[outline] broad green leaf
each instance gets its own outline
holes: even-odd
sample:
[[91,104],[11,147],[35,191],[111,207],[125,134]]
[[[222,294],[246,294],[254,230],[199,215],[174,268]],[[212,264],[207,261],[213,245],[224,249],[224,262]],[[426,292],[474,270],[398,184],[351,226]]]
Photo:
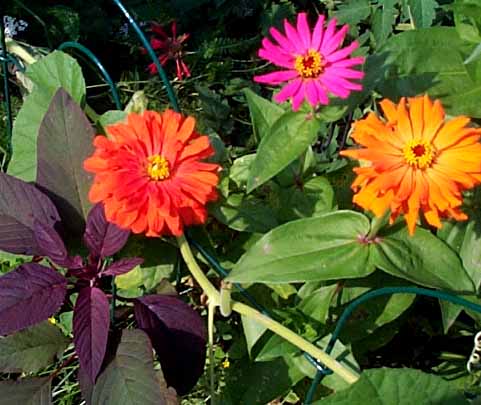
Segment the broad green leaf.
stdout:
[[295,186],[287,188],[280,188],[279,193],[280,216],[282,220],[288,221],[293,219],[317,216],[324,214],[332,209],[334,204],[334,191],[328,180],[325,177],[320,176],[309,179],[301,187]]
[[426,230],[418,227],[413,236],[409,235],[405,226],[388,228],[385,234],[380,233],[381,241],[373,245],[373,261],[376,266],[390,274],[429,287],[459,291],[474,291],[474,285],[469,275],[463,267],[459,258],[453,250],[444,242]]
[[1,396],[0,403],[3,405],[52,405],[51,392],[51,377],[43,377],[41,378],[25,378],[14,381],[0,381],[0,388]]
[[319,322],[325,324],[327,320],[332,299],[338,288],[336,284],[331,285],[322,287],[314,291],[309,295],[305,298],[300,301],[298,305],[299,310],[306,314],[310,318]]
[[82,104],[86,95],[85,83],[81,69],[75,59],[60,51],[54,51],[28,67],[26,73],[34,85],[32,92],[27,97],[17,116],[14,124],[12,141],[13,155],[9,165],[9,173],[25,181],[34,181],[36,177],[37,147],[37,138],[40,125],[58,88],[63,87],[73,98],[77,103]]
[[226,201],[215,204],[211,207],[211,211],[217,220],[226,225],[230,228],[239,231],[259,233],[264,233],[277,226],[278,223],[272,209],[261,200],[252,197],[246,197],[242,194],[231,194]]
[[232,181],[240,188],[245,188],[249,178],[250,166],[254,160],[256,155],[254,154],[249,154],[235,159],[229,171],[229,176]]
[[481,94],[481,59],[477,59],[468,65],[463,62],[473,51],[475,45],[461,41],[454,27],[434,27],[425,29],[411,30],[391,37],[381,51],[381,55],[386,55],[388,68],[384,80],[377,86],[382,95],[394,100],[402,96],[413,96],[427,92],[431,97],[440,99],[448,112],[453,115],[463,114],[473,117],[481,117],[481,105],[479,101]]
[[242,324],[248,352],[251,354],[251,350],[259,339],[264,333],[268,328],[258,322],[254,319],[246,316],[241,316]]
[[282,108],[274,103],[261,97],[248,88],[243,90],[249,107],[250,115],[256,140],[259,141],[268,133],[273,124],[284,112]]
[[464,397],[463,393],[454,389],[451,383],[438,376],[424,373],[418,370],[410,369],[393,369],[384,368],[378,369],[365,370],[358,381],[348,388],[313,403],[313,405],[333,405],[362,404],[367,403],[371,405],[394,405],[431,404],[454,405],[465,405],[469,403]]
[[462,39],[468,41],[475,43],[481,42],[481,5],[479,2],[467,0],[458,0],[452,5],[455,27]]
[[284,283],[362,277],[371,273],[374,269],[370,256],[370,245],[359,243],[358,236],[367,234],[369,230],[369,221],[364,215],[351,211],[338,211],[317,217],[289,222],[274,229],[265,235],[242,256],[228,277],[228,281],[242,282]]
[[47,321],[23,330],[7,337],[0,338],[0,372],[9,373],[19,372],[34,373],[51,364],[56,356],[60,356],[67,346],[69,342],[58,328]]
[[413,21],[416,28],[425,28],[430,27],[435,17],[436,13],[436,8],[440,5],[434,0],[421,0],[423,1],[415,0],[408,0],[408,5],[410,9]]
[[352,25],[356,25],[369,16],[371,11],[369,0],[349,0],[341,3],[340,4],[334,15],[338,20],[342,24],[346,23]]
[[303,113],[288,112],[282,115],[272,126],[266,136],[263,137],[258,149],[255,160],[250,167],[250,176],[247,186],[247,191],[250,192],[264,183],[273,177],[303,153],[315,140],[321,124],[316,120]]
[[376,10],[373,17],[372,31],[376,42],[376,49],[383,45],[387,38],[391,35],[395,21],[395,12],[396,14],[395,6],[398,0],[384,0],[381,4]]
[[123,330],[122,337],[115,356],[98,378],[92,394],[92,403],[96,404],[113,405],[156,405],[166,403],[153,368],[153,360],[152,347],[148,337],[142,330]]

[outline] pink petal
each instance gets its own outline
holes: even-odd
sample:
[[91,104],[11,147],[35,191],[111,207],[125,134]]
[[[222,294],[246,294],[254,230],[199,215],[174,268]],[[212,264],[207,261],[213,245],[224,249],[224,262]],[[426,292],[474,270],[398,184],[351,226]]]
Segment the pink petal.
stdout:
[[323,41],[323,43],[321,49],[321,53],[324,55],[328,55],[332,53],[334,51],[341,46],[348,31],[349,27],[346,23],[335,35],[334,35],[327,41]]
[[324,48],[324,44],[328,43],[332,38],[335,32],[336,28],[337,22],[336,18],[332,18],[329,22],[325,31],[324,34],[320,49],[322,50]]
[[339,97],[344,99],[348,97],[350,93],[350,91],[346,89],[341,85],[340,85],[336,79],[337,78],[329,77],[324,75],[320,79],[321,83],[326,87],[328,91]]
[[287,51],[283,47],[276,45],[269,40],[268,38],[264,38],[262,41],[262,45],[265,50],[276,55],[279,54],[285,57],[292,57],[292,53]]
[[351,66],[364,64],[366,58],[362,57],[355,57],[353,58],[346,59],[338,61],[337,61],[333,63],[333,66],[338,67],[343,67],[343,68],[347,67],[351,67]]
[[304,98],[305,91],[304,86],[304,82],[302,82],[300,87],[298,91],[293,95],[293,111],[298,111],[301,104]]
[[323,27],[324,25],[325,17],[324,15],[320,15],[315,26],[314,30],[312,35],[311,46],[313,50],[319,50],[322,40],[324,31]]
[[286,35],[288,40],[292,43],[296,53],[301,54],[305,53],[306,49],[297,32],[291,24],[285,18],[284,22],[284,26]]
[[268,39],[264,38],[262,44],[264,48],[259,49],[258,56],[271,62],[277,65],[288,68],[292,68],[293,64],[292,56],[286,53],[279,47],[271,43]]
[[275,28],[273,26],[269,31],[272,36],[278,43],[286,52],[287,53],[293,53],[295,52],[295,48],[291,42]]
[[299,76],[298,72],[294,70],[289,70],[287,71],[277,71],[262,75],[254,76],[254,81],[260,83],[274,84],[278,84],[282,82],[290,80]]
[[333,63],[339,61],[340,61],[346,58],[358,47],[358,43],[355,41],[350,44],[350,45],[335,52],[329,55],[326,55],[326,60],[329,62]]
[[338,67],[334,64],[335,65],[332,65],[326,69],[325,74],[334,76],[338,76],[343,78],[352,79],[362,79],[364,76],[364,72],[346,68]]
[[319,82],[320,81],[315,81],[315,83],[317,90],[318,95],[320,103],[325,105],[329,104],[329,99],[327,93],[325,89]]
[[287,100],[288,98],[293,96],[299,89],[302,83],[302,80],[298,79],[291,82],[282,88],[281,91],[274,96],[274,100],[279,103],[281,103]]
[[318,105],[319,103],[319,99],[316,86],[314,80],[307,80],[305,86],[306,98],[310,105],[314,107]]
[[297,31],[303,43],[306,50],[310,49],[311,45],[311,36],[309,26],[307,20],[307,14],[305,13],[299,13],[297,19]]

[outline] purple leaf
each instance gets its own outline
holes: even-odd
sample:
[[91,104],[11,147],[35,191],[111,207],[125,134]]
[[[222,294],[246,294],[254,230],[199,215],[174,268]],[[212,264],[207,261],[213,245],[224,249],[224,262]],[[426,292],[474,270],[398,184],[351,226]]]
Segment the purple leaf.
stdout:
[[150,295],[136,299],[134,308],[136,320],[140,328],[148,334],[159,358],[164,375],[168,385],[174,387],[179,394],[183,395],[191,390],[203,372],[206,353],[206,333],[203,320],[191,307],[176,297],[164,295]]
[[123,258],[113,263],[102,272],[100,276],[114,276],[124,274],[129,272],[139,265],[143,263],[144,260],[141,258]]
[[45,320],[51,316],[59,309],[63,302],[67,291],[67,279],[52,269],[36,263],[27,263],[20,266],[15,270],[0,277],[0,335],[6,335],[17,331]]
[[73,330],[75,349],[79,359],[81,367],[88,376],[93,384],[94,383],[102,364],[106,351],[109,328],[109,304],[108,299],[104,293],[99,289],[95,287],[88,287],[81,289],[74,308],[73,325]]
[[72,258],[69,256],[65,246],[61,238],[53,227],[44,224],[36,220],[34,221],[35,239],[40,250],[42,256],[47,256],[55,263],[63,267],[70,268],[82,268],[82,258],[78,256]]
[[94,206],[89,213],[87,220],[87,223],[84,235],[84,242],[89,249],[95,256],[99,256],[103,258],[114,254],[120,250],[126,243],[130,233],[128,230],[121,229],[117,225],[107,222],[105,215],[103,205],[100,203]]
[[85,219],[91,206],[87,196],[93,177],[83,169],[83,161],[92,154],[94,149],[93,145],[94,131],[83,111],[64,89],[60,88],[53,97],[48,110],[40,126],[37,144],[37,172],[36,183],[49,195],[59,211],[62,221],[71,234],[80,236],[85,226]]
[[55,207],[48,197],[39,190],[33,185],[22,181],[4,173],[0,173],[0,249],[12,253],[30,255],[36,255],[40,253],[34,237],[34,219],[46,224],[52,226],[60,219],[59,215]]

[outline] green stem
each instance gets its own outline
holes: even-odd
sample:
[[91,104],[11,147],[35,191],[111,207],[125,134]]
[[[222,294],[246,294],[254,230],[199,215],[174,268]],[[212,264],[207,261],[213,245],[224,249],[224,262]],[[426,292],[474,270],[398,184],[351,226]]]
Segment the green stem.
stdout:
[[381,228],[385,225],[390,214],[390,209],[386,210],[384,214],[380,217],[375,216],[372,220],[370,230],[367,236],[368,239],[370,240],[374,239]]
[[254,309],[240,302],[234,302],[232,306],[233,311],[237,312],[242,315],[249,317],[257,321],[275,333],[305,352],[317,359],[347,382],[351,384],[357,381],[359,376],[339,363],[338,361],[331,357],[318,347],[306,340],[289,329]]
[[213,349],[214,341],[214,323],[215,305],[209,302],[208,309],[208,343],[209,361],[210,383],[210,388],[211,398],[210,405],[216,405],[215,379],[214,358],[214,347]]
[[184,235],[180,235],[177,239],[180,250],[185,262],[189,269],[192,275],[208,297],[210,303],[215,304],[213,305],[218,306],[220,302],[220,295],[216,288],[212,284],[205,275],[198,265],[196,260]]
[[[258,311],[242,303],[238,302],[232,301],[232,310],[242,315],[249,317],[263,325],[275,333],[318,360],[350,384],[355,382],[360,377],[345,367],[318,347],[308,341],[269,317],[262,314]],[[207,278],[198,265],[193,255],[185,236],[177,237],[181,253],[192,275],[207,295],[209,299],[209,306],[220,306],[220,294]]]

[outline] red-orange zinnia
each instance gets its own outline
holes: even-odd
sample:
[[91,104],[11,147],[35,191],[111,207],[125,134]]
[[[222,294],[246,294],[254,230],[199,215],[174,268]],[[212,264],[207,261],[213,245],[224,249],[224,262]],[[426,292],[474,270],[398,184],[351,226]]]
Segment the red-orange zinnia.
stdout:
[[200,161],[213,155],[214,151],[207,136],[201,136],[195,130],[195,119],[189,116],[185,117],[171,110],[160,113],[147,111],[142,114],[129,114],[126,122],[107,126],[108,137],[96,136],[94,142],[96,152],[84,162],[84,167],[87,171],[95,173],[94,181],[89,193],[89,199],[93,202],[103,202],[107,220],[136,233],[144,233],[148,236],[174,235],[182,235],[184,226],[205,223],[207,216],[205,204],[217,198],[218,171],[219,165]]
[[353,199],[356,204],[380,217],[389,209],[391,210],[390,223],[394,221],[399,214],[404,213],[410,235],[414,233],[420,209],[429,224],[438,228],[442,226],[440,217],[451,217],[457,220],[464,220],[468,217],[460,209],[462,202],[462,191],[473,187],[481,182],[481,129],[469,127],[470,119],[462,115],[445,122],[445,114],[439,99],[433,103],[427,95],[406,99],[402,98],[397,105],[386,99],[380,103],[385,116],[383,121],[374,112],[354,124],[352,138],[359,144],[365,147],[357,150],[344,150],[340,154],[363,161],[360,167],[354,169],[358,176],[351,186],[357,192]]

